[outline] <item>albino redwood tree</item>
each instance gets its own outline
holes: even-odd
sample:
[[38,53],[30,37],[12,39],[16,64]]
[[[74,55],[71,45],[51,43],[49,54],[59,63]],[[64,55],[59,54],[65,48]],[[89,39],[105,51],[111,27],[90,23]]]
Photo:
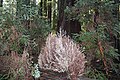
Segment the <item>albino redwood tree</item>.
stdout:
[[84,73],[85,64],[86,60],[85,62],[85,57],[81,50],[78,49],[80,49],[78,45],[77,47],[77,44],[73,42],[70,38],[65,36],[65,35],[58,34],[58,35],[53,34],[49,34],[49,36],[47,38],[46,43],[41,52],[39,56],[38,62],[41,69],[50,70],[51,70],[59,72],[66,72],[69,74],[67,75],[71,77],[71,80],[77,80],[77,76],[80,75],[82,75],[83,71]]

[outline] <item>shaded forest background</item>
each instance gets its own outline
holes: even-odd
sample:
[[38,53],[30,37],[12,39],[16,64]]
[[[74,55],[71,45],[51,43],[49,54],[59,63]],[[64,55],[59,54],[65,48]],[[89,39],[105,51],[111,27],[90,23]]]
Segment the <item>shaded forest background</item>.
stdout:
[[[37,78],[34,76],[45,76],[38,66],[38,57],[41,52],[41,49],[45,46],[45,42],[47,37],[50,33],[55,33],[53,34],[59,33],[60,29],[65,31],[64,33],[77,43],[81,48],[86,57],[86,62],[87,60],[84,76],[88,78],[102,80],[119,80],[120,78],[120,23],[120,1],[118,0],[0,0],[0,58],[0,69],[0,80],[33,80]],[[56,80],[54,75],[51,79],[50,75],[47,75],[48,79],[55,80]],[[48,70],[48,73],[52,75],[50,72]],[[28,53],[24,55],[23,56],[24,53]],[[23,71],[25,70],[26,72]],[[64,79],[59,79],[62,80]]]

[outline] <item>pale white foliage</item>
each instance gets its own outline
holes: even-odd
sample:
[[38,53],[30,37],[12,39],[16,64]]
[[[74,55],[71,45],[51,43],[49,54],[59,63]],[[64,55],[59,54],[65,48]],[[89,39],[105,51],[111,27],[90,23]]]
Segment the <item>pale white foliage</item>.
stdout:
[[85,66],[85,57],[83,53],[81,53],[83,52],[78,49],[80,49],[78,45],[77,47],[77,44],[73,42],[73,40],[63,34],[62,35],[60,31],[60,34],[51,34],[53,33],[49,34],[49,36],[47,38],[46,43],[42,50],[41,51],[40,55],[39,56],[38,63],[41,69],[50,70],[56,71],[59,72],[68,72],[68,74],[73,75],[81,75],[83,73]]

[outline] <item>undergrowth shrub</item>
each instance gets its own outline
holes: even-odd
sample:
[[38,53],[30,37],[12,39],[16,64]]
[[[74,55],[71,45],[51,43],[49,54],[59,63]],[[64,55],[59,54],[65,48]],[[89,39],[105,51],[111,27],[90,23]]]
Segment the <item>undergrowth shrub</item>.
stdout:
[[10,80],[33,80],[32,73],[31,75],[32,66],[30,62],[31,61],[31,57],[30,59],[29,56],[27,52],[28,52],[27,49],[24,49],[23,54],[20,56],[21,55],[17,55],[19,54],[13,51],[11,53],[11,61],[9,67],[10,65],[10,73],[9,71],[10,76]]
[[[28,57],[27,58],[27,54],[30,56],[32,55],[33,56],[35,57],[34,60],[37,57],[33,55],[35,55],[39,52],[42,44],[44,44],[44,41],[49,32],[50,32],[51,28],[50,29],[49,24],[47,20],[48,19],[43,19],[38,13],[38,6],[36,5],[33,6],[32,4],[28,5],[24,4],[25,1],[19,0],[16,1],[12,0],[6,0],[8,1],[4,1],[3,8],[4,9],[0,10],[0,55],[3,55],[0,57],[7,57],[2,60],[2,61],[6,63],[4,66],[2,63],[2,67],[8,68],[7,69],[5,74],[2,71],[0,74],[2,74],[4,76],[6,74],[8,75],[9,80],[32,80],[31,72],[31,67],[33,67],[31,63],[29,63],[30,57]],[[34,72],[34,76],[36,77],[36,73],[39,71],[35,68],[35,70],[32,70]],[[24,50],[25,47],[29,48],[28,49],[28,51]],[[1,75],[0,75],[0,79],[5,77],[1,77]],[[0,70],[4,69],[0,67]],[[37,76],[38,78],[38,73]]]
[[17,52],[13,51],[12,50],[11,55],[7,56],[0,56],[0,63],[1,61],[0,66],[0,76],[1,74],[0,80],[33,80],[32,73],[31,73],[33,68],[32,65],[32,60],[30,59],[33,59],[29,56],[28,51],[27,49],[24,49],[23,54],[18,54]]
[[[5,3],[5,5],[8,7],[6,8],[3,7],[3,10],[1,10],[0,15],[0,53],[1,51],[0,55],[5,55],[10,53],[10,51],[16,51],[20,54],[22,54],[24,45],[25,46],[28,46],[28,42],[30,45],[31,49],[29,53],[33,54],[33,51],[36,54],[40,52],[41,45],[44,44],[41,42],[44,42],[48,34],[51,30],[50,24],[49,24],[47,19],[43,19],[38,13],[38,6],[33,6],[32,4],[28,5],[23,4],[21,3],[25,3],[19,0],[17,1],[20,3],[17,3],[18,7],[16,9],[16,6],[11,3],[14,3],[15,2],[10,0]],[[14,8],[15,8],[15,11],[11,10]],[[13,11],[14,13],[14,14],[12,13]]]
[[[31,58],[24,56],[27,54],[25,53],[24,55],[24,48],[27,47],[28,49],[27,53],[31,56],[31,55],[35,57],[34,59],[34,63],[35,61],[37,56],[35,55],[40,51],[42,43],[43,45],[45,40],[45,39],[50,31],[51,29],[51,27],[50,27],[47,19],[43,19],[38,13],[38,6],[33,6],[32,4],[28,5],[22,4],[23,2],[20,0],[18,0],[16,1],[20,3],[17,3],[18,6],[11,4],[14,3],[15,3],[14,0],[12,0],[7,1],[6,4],[5,4],[7,8],[2,7],[4,8],[1,10],[0,11],[0,57],[2,54],[2,57],[6,57],[10,57],[11,60],[10,61],[8,59],[6,60],[10,62],[10,63],[7,68],[9,69],[6,69],[10,71],[10,77],[8,77],[12,80],[31,80],[31,79],[24,78],[27,77],[31,76],[30,72],[29,71],[31,67],[31,64],[28,63],[28,60]],[[3,75],[4,75],[4,73],[0,73]],[[6,74],[9,75],[9,73]],[[12,9],[14,8],[15,10]]]
[[56,71],[59,72],[67,72],[68,74],[69,77],[70,75],[71,80],[77,80],[77,76],[80,75],[82,75],[84,71],[85,65],[85,57],[81,50],[79,49],[81,48],[68,37],[63,34],[63,36],[60,32],[60,34],[49,34],[49,36],[47,38],[46,43],[42,50],[41,51],[40,55],[39,56],[38,63],[41,69],[50,70]]

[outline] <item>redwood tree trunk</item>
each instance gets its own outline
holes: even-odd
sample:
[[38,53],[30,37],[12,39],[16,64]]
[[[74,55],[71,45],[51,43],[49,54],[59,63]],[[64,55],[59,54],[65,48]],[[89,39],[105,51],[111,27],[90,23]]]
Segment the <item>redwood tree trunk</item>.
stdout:
[[42,7],[43,1],[44,0],[41,0],[40,4],[38,5],[40,6],[39,9],[38,13],[41,17],[42,15],[42,9],[43,5]]
[[3,0],[0,0],[0,7],[4,6],[3,5]]
[[[52,6],[51,1],[48,5],[48,18],[50,23],[51,23],[52,17]],[[47,0],[50,1],[52,0]]]
[[64,29],[68,35],[72,36],[72,33],[79,33],[81,30],[81,26],[79,21],[77,20],[69,20],[68,21],[67,16],[64,11],[66,7],[67,6],[72,7],[74,5],[75,1],[76,0],[58,0],[58,18],[57,31],[59,31],[60,27],[63,31]]
[[[118,53],[120,54],[120,34],[118,33],[116,38],[115,36],[115,48],[118,49]],[[115,18],[119,21],[120,21],[119,16],[120,15],[119,10],[119,5],[115,7],[114,13],[113,13]],[[120,3],[120,0],[114,0],[114,4],[116,4]]]

